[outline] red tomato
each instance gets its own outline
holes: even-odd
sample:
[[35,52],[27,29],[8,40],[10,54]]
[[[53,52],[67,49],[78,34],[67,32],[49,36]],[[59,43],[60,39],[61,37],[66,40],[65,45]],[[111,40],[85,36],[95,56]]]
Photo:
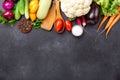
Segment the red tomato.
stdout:
[[66,20],[65,22],[65,26],[66,30],[70,32],[72,29],[72,24],[70,20]]
[[54,24],[54,29],[55,27],[56,32],[60,33],[63,32],[64,28],[64,23],[62,19],[57,19]]

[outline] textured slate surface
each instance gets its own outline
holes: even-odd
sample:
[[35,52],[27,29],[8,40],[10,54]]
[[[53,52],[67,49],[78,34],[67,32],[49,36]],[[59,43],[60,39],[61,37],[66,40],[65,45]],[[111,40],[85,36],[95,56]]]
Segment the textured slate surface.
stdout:
[[[105,35],[104,33],[98,37],[96,41],[95,40],[98,34],[97,32],[96,34],[97,25],[89,25],[85,28],[88,32],[85,32],[83,36],[79,38],[74,38],[70,32],[69,34],[66,30],[62,35],[58,34],[53,30],[50,32],[45,31],[40,29],[41,30],[32,30],[32,32],[28,34],[24,34],[19,31],[16,24],[16,26],[12,28],[7,25],[1,25],[0,23],[0,80],[120,80],[120,35],[119,37],[120,31],[120,21],[119,21],[112,30],[107,40],[105,39]],[[1,3],[3,0],[0,1]]]

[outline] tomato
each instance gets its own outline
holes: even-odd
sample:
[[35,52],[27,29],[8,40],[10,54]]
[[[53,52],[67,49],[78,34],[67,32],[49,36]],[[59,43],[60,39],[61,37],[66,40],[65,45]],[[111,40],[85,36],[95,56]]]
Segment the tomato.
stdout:
[[57,19],[54,24],[54,29],[55,27],[56,32],[61,33],[64,31],[64,21],[61,19]]
[[65,26],[66,30],[70,32],[72,29],[72,24],[70,20],[66,20],[65,22]]

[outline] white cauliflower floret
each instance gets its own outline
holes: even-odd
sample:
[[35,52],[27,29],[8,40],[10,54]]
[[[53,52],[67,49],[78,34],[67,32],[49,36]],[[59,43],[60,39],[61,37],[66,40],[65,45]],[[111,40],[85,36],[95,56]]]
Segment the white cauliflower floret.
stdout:
[[89,12],[91,3],[92,3],[92,0],[61,0],[61,9],[67,17],[71,18],[78,17],[84,15],[85,15]]

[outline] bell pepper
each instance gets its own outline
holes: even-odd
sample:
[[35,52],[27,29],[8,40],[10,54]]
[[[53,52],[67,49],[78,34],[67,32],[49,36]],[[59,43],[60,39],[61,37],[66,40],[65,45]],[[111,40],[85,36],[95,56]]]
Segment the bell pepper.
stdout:
[[31,0],[29,4],[29,8],[30,12],[29,15],[30,13],[30,19],[33,21],[35,21],[37,17],[36,14],[37,11],[39,6],[39,1],[37,0]]

